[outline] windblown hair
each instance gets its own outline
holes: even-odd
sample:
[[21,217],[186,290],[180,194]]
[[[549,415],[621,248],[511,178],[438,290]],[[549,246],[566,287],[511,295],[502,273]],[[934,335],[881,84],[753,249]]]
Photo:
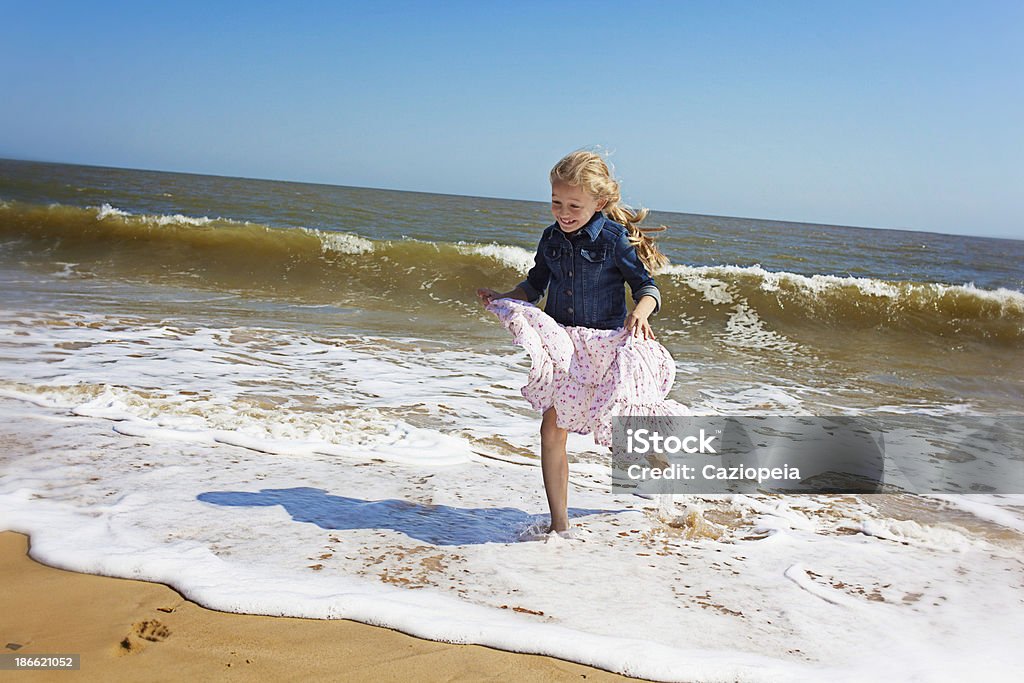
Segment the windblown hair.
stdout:
[[575,187],[580,187],[589,194],[607,202],[603,210],[606,217],[627,227],[629,242],[633,244],[640,258],[651,275],[669,264],[668,258],[660,252],[649,233],[665,231],[667,227],[641,228],[637,225],[646,218],[649,212],[646,208],[634,210],[621,202],[619,183],[613,177],[604,159],[597,153],[585,150],[577,150],[562,158],[550,171],[550,182],[560,181]]

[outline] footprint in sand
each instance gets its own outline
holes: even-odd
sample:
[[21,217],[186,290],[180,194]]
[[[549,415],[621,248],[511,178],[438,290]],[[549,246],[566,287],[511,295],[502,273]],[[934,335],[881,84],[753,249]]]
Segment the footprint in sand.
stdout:
[[122,650],[126,652],[133,652],[141,649],[143,644],[135,639],[140,639],[152,642],[159,642],[164,640],[172,633],[161,621],[155,620],[146,620],[133,624],[132,631],[119,643]]

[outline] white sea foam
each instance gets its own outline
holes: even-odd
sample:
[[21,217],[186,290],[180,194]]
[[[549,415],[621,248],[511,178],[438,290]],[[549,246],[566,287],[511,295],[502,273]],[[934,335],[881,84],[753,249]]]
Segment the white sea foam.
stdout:
[[1024,494],[1009,495],[1005,494],[995,495],[978,494],[968,495],[956,495],[936,494],[929,497],[941,500],[947,505],[965,510],[979,518],[1024,534]]
[[[282,458],[220,444],[178,444],[153,434],[109,440],[101,421],[3,403],[3,412],[20,425],[21,457],[8,458],[0,493],[3,527],[32,534],[34,558],[65,568],[169,583],[190,599],[219,610],[319,618],[350,618],[393,627],[419,636],[555,655],[629,674],[664,680],[859,680],[883,671],[887,677],[932,679],[949,667],[958,672],[977,665],[997,680],[1020,665],[1011,646],[1020,633],[1015,589],[1004,582],[1002,572],[1014,562],[986,556],[985,562],[964,562],[964,552],[984,553],[984,543],[973,541],[949,555],[934,543],[918,544],[920,534],[902,534],[896,539],[825,534],[837,513],[855,524],[863,509],[832,506],[828,516],[792,507],[798,500],[767,503],[745,496],[724,503],[751,519],[748,533],[774,528],[770,541],[686,541],[628,502],[606,493],[571,487],[578,542],[516,543],[518,536],[544,519],[537,469],[488,461],[444,469],[376,464],[360,467],[329,459]],[[886,649],[893,629],[905,634],[899,652],[882,665],[862,653]],[[987,624],[990,639],[973,652],[958,646]],[[704,509],[723,509],[722,502],[704,501]],[[985,659],[1004,647],[1000,658]]]
[[895,299],[923,295],[936,298],[952,295],[964,295],[986,300],[1004,307],[1007,313],[1019,314],[1024,311],[1024,293],[1004,288],[992,290],[979,289],[972,282],[957,285],[940,283],[897,283],[865,277],[825,275],[819,274],[808,276],[786,271],[767,271],[761,265],[745,266],[726,265],[716,266],[699,266],[671,265],[663,271],[666,275],[678,277],[691,288],[704,294],[707,302],[718,304],[733,304],[733,297],[722,277],[747,277],[760,280],[759,288],[766,292],[778,292],[783,284],[817,296],[842,288],[853,288],[866,296]]
[[[415,427],[383,413],[389,401],[374,402],[372,391],[364,390],[365,401],[334,409],[330,400],[341,396],[316,390],[318,381],[357,386],[362,380],[331,380],[331,371],[365,378],[370,389],[379,388],[396,368],[381,368],[379,360],[346,348],[300,340],[281,340],[265,349],[266,339],[247,345],[232,342],[230,333],[198,328],[185,332],[165,327],[111,332],[97,329],[84,322],[69,329],[45,330],[25,340],[25,349],[35,349],[53,342],[54,332],[65,341],[57,343],[78,347],[74,351],[52,350],[28,357],[18,366],[19,380],[0,380],[0,388],[6,396],[28,398],[40,404],[69,409],[75,414],[129,422],[128,433],[158,435],[169,439],[246,444],[258,450],[285,454],[319,453],[364,459],[369,451],[379,458],[404,462],[433,452],[435,465],[465,462],[471,455],[465,440]],[[111,383],[108,368],[113,363],[135,381],[135,387]],[[304,365],[310,374],[305,388],[297,371]],[[279,391],[286,384],[291,392]]]
[[126,217],[132,214],[116,208],[105,202],[97,211],[97,220],[104,220],[110,217]]
[[799,345],[791,341],[781,334],[767,328],[764,322],[747,303],[738,303],[733,307],[726,324],[726,334],[724,341],[727,345],[746,347],[758,349],[769,349],[787,354],[791,357],[799,354]]
[[61,270],[54,273],[54,277],[62,279],[70,279],[84,276],[79,272],[77,268],[80,265],[77,263],[61,262],[57,262],[53,265],[62,266]]
[[673,266],[665,272],[679,274],[684,276],[684,282],[692,289],[702,294],[706,302],[714,304],[730,304],[734,302],[734,294],[729,291],[728,284],[721,280],[711,277],[705,277],[691,269],[683,266]]
[[163,214],[159,215],[149,215],[143,216],[143,219],[153,222],[159,225],[187,225],[200,227],[208,225],[215,220],[227,223],[234,223],[240,225],[247,224],[243,222],[232,221],[221,218],[214,219],[209,217],[196,217],[186,216],[182,214],[176,214],[170,215]]
[[199,217],[188,216],[181,214],[136,214],[114,207],[107,202],[97,208],[96,220],[101,221],[111,218],[132,219],[147,223],[161,226],[176,225],[186,225],[196,227],[207,226],[215,221],[227,224],[248,225],[250,223],[221,218]]
[[457,246],[460,252],[464,254],[475,254],[490,258],[500,263],[504,266],[512,268],[524,274],[534,265],[534,254],[520,247],[500,244],[477,245],[461,243]]
[[805,400],[806,395],[815,393],[814,388],[790,383],[766,383],[752,386],[741,387],[710,384],[699,389],[702,406],[717,414],[730,415],[773,414],[808,415],[813,414]]
[[880,413],[890,413],[908,415],[924,415],[936,417],[962,415],[969,415],[977,412],[969,402],[946,404],[922,403],[916,403],[888,404],[877,406],[874,410]]
[[913,542],[922,547],[963,552],[969,551],[972,547],[971,539],[961,530],[950,528],[943,528],[932,526],[925,526],[913,520],[889,520],[864,520],[860,528],[862,532],[868,535],[900,542]]
[[[779,332],[769,329],[746,299],[724,280],[708,275],[708,269],[695,268],[686,266],[670,266],[667,272],[679,276],[688,287],[701,294],[704,301],[719,306],[732,305],[722,342],[732,346],[772,350],[795,356],[799,354],[799,345],[791,341]],[[770,278],[778,278],[778,274],[763,272]]]
[[374,245],[372,241],[349,233],[333,232],[307,228],[301,228],[304,232],[315,235],[321,241],[323,252],[333,252],[343,254],[364,254],[374,251]]
[[[213,329],[198,325],[70,312],[49,314],[0,311],[4,344],[0,430],[4,476],[0,480],[0,527],[32,534],[32,556],[63,568],[165,582],[201,604],[227,611],[361,620],[430,638],[547,654],[656,680],[861,680],[877,678],[936,680],[966,676],[1008,681],[1024,662],[1015,645],[1024,635],[1016,606],[1023,597],[1015,547],[929,525],[896,524],[856,497],[710,496],[651,502],[611,493],[607,485],[607,453],[572,434],[570,499],[576,540],[543,537],[546,542],[517,542],[527,532],[544,526],[546,508],[536,453],[538,420],[517,394],[527,371],[522,353],[482,355],[430,340],[321,336],[253,327]],[[766,386],[702,394],[702,405],[749,413],[762,404],[800,406],[801,386]],[[719,537],[688,540],[686,519],[703,520]],[[893,632],[901,634],[899,651],[892,650]]]

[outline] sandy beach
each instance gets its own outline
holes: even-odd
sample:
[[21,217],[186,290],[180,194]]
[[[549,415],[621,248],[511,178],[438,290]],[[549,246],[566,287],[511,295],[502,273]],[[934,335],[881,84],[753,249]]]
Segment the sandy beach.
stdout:
[[417,639],[395,631],[344,620],[332,621],[230,614],[204,609],[162,584],[81,574],[43,566],[28,557],[29,538],[21,534],[3,531],[0,535],[0,598],[4,607],[0,616],[0,639],[5,652],[27,654],[81,654],[81,670],[76,674],[60,671],[31,673],[33,680],[62,680],[83,675],[95,680],[126,680],[175,681],[192,678],[209,681],[252,679],[267,680],[310,679],[394,681],[470,681],[493,680],[540,681],[637,681],[592,668],[547,657],[510,653],[472,645],[455,645]]

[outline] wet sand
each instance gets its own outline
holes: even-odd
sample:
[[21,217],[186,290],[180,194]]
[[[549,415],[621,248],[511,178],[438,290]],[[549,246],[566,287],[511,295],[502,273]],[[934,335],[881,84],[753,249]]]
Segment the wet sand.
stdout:
[[0,532],[0,652],[26,654],[81,654],[81,671],[37,671],[30,674],[33,680],[64,680],[68,679],[174,681],[190,679],[209,681],[244,680],[297,680],[320,679],[362,681],[633,681],[637,680],[553,658],[511,653],[473,645],[455,645],[418,639],[398,632],[345,620],[329,621],[233,614],[211,611],[187,600],[166,585],[68,572],[39,564],[28,557],[29,537],[12,532]]

